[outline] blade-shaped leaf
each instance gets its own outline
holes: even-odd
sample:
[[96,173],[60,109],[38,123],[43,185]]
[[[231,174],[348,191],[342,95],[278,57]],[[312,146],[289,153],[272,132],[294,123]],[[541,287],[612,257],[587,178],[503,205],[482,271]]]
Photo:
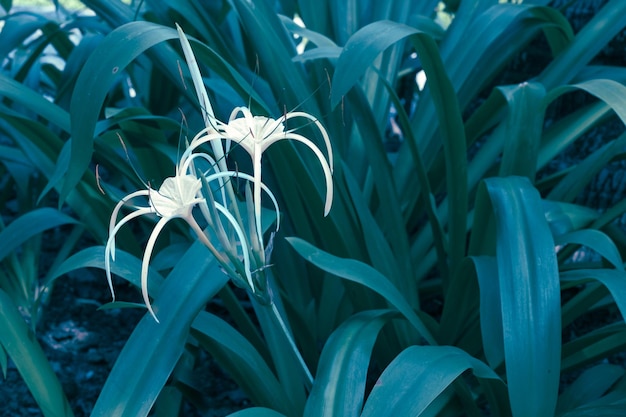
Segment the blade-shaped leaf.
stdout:
[[563,272],[561,275],[561,280],[565,282],[582,282],[592,280],[596,280],[608,289],[613,297],[617,306],[622,314],[626,314],[626,273],[622,270],[598,269],[581,269],[579,270],[575,270]]
[[29,109],[65,130],[70,132],[70,115],[65,110],[46,99],[40,94],[10,78],[3,74],[0,74],[0,94],[25,106]]
[[569,203],[545,200],[544,205],[545,215],[554,236],[558,236],[572,231],[580,229],[590,224],[600,216],[596,210],[586,207]]
[[365,72],[379,54],[392,45],[408,36],[419,31],[408,26],[389,21],[380,21],[368,25],[358,31],[348,39],[338,60],[332,82],[331,101],[331,106],[335,107]]
[[251,399],[254,404],[267,406],[279,410],[288,411],[289,400],[268,365],[250,343],[242,335],[220,318],[203,311],[194,321],[192,327],[192,332],[202,346],[211,353]]
[[541,198],[536,190],[526,178],[518,177],[486,179],[479,190],[478,200],[488,198],[491,204],[496,228],[496,246],[497,276],[491,276],[499,281],[499,299],[491,301],[501,304],[504,352],[511,407],[514,416],[552,415],[555,409],[558,391],[561,348],[560,291],[557,261],[551,231],[545,218]]
[[227,276],[221,272],[215,260],[204,246],[196,242],[186,253],[164,282],[152,306],[160,321],[158,324],[150,314],[146,314],[136,327],[119,356],[110,374],[94,407],[92,416],[120,417],[124,416],[133,417],[147,416],[159,393],[163,387],[183,351],[188,337],[191,324],[210,298],[214,296],[228,280]]
[[512,87],[501,87],[502,94],[507,98],[508,110],[503,126],[506,137],[500,169],[500,176],[516,175],[528,177],[533,183],[536,172],[537,158],[544,118],[544,113],[541,107],[542,101],[546,91],[540,83],[525,83]]
[[68,169],[61,197],[62,201],[79,181],[90,161],[93,150],[93,139],[95,126],[105,97],[114,81],[132,60],[151,47],[166,40],[178,38],[175,30],[159,25],[146,22],[132,22],[118,28],[109,34],[99,45],[85,64],[76,82],[74,93],[72,97],[70,111],[72,123],[71,162]]
[[361,262],[355,260],[336,257],[315,247],[301,239],[292,237],[287,239],[294,249],[305,259],[325,271],[342,278],[362,284],[376,292],[382,296],[394,307],[399,310],[429,344],[436,344],[435,340],[425,325],[410,306],[400,291],[384,276],[370,266]]
[[78,221],[67,215],[55,209],[49,208],[41,208],[29,212],[21,216],[15,220],[0,232],[0,261],[16,248],[30,238],[47,230],[68,224],[77,224]]
[[314,384],[306,405],[304,416],[308,417],[359,416],[363,405],[367,372],[373,347],[380,331],[385,324],[397,313],[391,310],[371,310],[359,313],[346,320],[331,336],[327,341],[322,352]]
[[604,168],[611,160],[626,144],[626,134],[622,134],[616,139],[607,143],[589,155],[580,163],[575,167],[569,171],[549,193],[546,198],[553,200],[569,202],[573,201],[578,194],[590,183],[594,176]]
[[500,287],[496,260],[494,257],[483,256],[479,257],[472,257],[476,274],[480,288],[480,314],[482,337],[485,356],[488,362],[494,369],[500,365],[504,360],[504,333],[502,321],[502,312],[500,303],[493,301],[499,299]]
[[561,366],[563,372],[569,372],[600,361],[615,353],[622,352],[626,349],[626,325],[623,323],[616,323],[608,325],[584,335],[580,336],[576,339],[563,345],[563,356]]
[[600,231],[592,229],[582,229],[558,236],[555,240],[556,245],[565,245],[570,244],[583,245],[593,250],[602,256],[612,264],[618,270],[624,271],[624,263],[614,242],[604,233]]
[[557,409],[558,414],[574,409],[599,398],[608,391],[615,382],[624,375],[624,370],[620,365],[606,364],[601,364],[587,370],[570,385],[564,391],[559,398]]
[[[467,208],[467,168],[465,148],[465,134],[458,100],[441,58],[436,44],[430,36],[410,26],[388,21],[379,21],[368,25],[357,32],[348,41],[338,61],[333,80],[330,105],[335,106],[354,85],[367,68],[381,52],[405,38],[409,38],[420,59],[426,75],[443,140],[446,165],[445,177],[449,199],[449,251],[450,263],[453,267],[458,267],[465,251],[466,216]],[[380,177],[375,174],[375,179]]]
[[396,357],[380,376],[367,400],[361,417],[373,417],[420,416],[432,402],[466,370],[472,370],[477,378],[499,380],[498,376],[485,364],[469,355],[461,349],[449,346],[412,346]]
[[[618,381],[613,384],[608,393],[597,399],[590,401],[562,415],[564,417],[611,417],[621,415],[626,406],[626,379],[622,376]],[[605,364],[601,369],[596,370],[592,368],[592,372],[596,374],[595,377],[601,377],[598,374],[604,371],[608,374],[606,378],[581,396],[583,399],[587,399],[595,393],[599,393],[602,388],[608,388],[608,383],[614,380],[614,375],[619,369],[613,368],[610,372]],[[574,384],[579,382],[575,380]]]
[[7,293],[0,289],[0,346],[7,352],[8,356],[12,359],[34,398],[37,402],[45,417],[73,416],[69,403],[57,378],[41,347],[31,329],[24,321],[19,311]]
[[569,82],[590,60],[616,36],[624,27],[623,17],[626,13],[626,4],[621,0],[610,0],[601,8],[576,36],[560,55],[548,65],[538,79],[548,90],[560,84]]
[[620,83],[609,79],[593,79],[576,84],[563,86],[551,91],[545,98],[546,103],[550,103],[562,95],[579,89],[593,95],[608,104],[615,112],[622,122],[626,124],[626,103],[624,100],[624,94],[626,94],[626,87]]
[[[348,94],[348,102],[354,111],[355,120],[359,127],[370,165],[369,165],[380,200],[380,212],[385,214],[379,217],[380,227],[387,237],[389,245],[400,265],[404,262],[402,266],[405,271],[410,270],[410,266],[406,262],[409,257],[409,243],[399,202],[400,198],[396,189],[389,161],[383,147],[383,139],[379,134],[376,126],[373,122],[375,118],[361,89],[355,89]],[[404,293],[411,305],[417,305],[417,292],[413,280],[401,279],[393,283]],[[389,276],[390,280],[396,277]],[[360,192],[360,189],[352,191]]]
[[[51,271],[48,277],[48,283],[69,272],[82,268],[94,268],[105,269],[105,246],[92,246],[76,253],[67,259],[56,268]],[[139,270],[141,271],[142,260],[122,250],[116,249],[116,255],[115,262],[111,262],[111,272],[116,275],[125,279],[137,287],[141,287]],[[149,266],[149,288],[156,292],[158,292],[164,280],[162,276],[151,266]]]

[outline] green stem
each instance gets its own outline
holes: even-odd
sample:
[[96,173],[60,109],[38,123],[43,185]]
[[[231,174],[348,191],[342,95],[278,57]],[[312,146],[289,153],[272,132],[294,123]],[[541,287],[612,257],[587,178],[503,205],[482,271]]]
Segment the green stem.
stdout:
[[270,297],[270,305],[273,313],[276,319],[288,341],[290,346],[296,357],[303,371],[306,381],[306,386],[308,391],[310,392],[313,384],[313,379],[312,375],[309,370],[296,345],[294,340],[288,328],[276,306],[272,299]]

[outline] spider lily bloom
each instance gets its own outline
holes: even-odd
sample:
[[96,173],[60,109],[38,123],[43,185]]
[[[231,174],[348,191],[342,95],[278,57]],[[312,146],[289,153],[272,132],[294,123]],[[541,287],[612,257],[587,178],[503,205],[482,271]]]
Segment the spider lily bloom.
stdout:
[[[232,142],[243,148],[251,157],[253,164],[254,191],[253,195],[255,218],[258,236],[260,240],[262,235],[261,218],[261,161],[263,152],[273,144],[281,140],[295,140],[308,146],[314,153],[322,166],[326,182],[326,198],[324,210],[325,217],[330,210],[333,198],[333,185],[332,181],[333,165],[333,156],[328,134],[316,117],[304,112],[290,112],[278,119],[274,119],[263,116],[253,116],[249,109],[245,107],[237,107],[232,112],[227,124],[215,119],[213,125],[203,130],[193,139],[185,153],[190,153],[203,144],[212,142],[216,140],[225,140],[227,150]],[[302,118],[307,119],[315,125],[323,137],[328,155],[328,160],[317,146],[309,139],[295,132],[295,129],[285,130],[284,123],[289,119]]]
[[[211,162],[212,160],[208,155],[198,153],[181,158],[181,162],[176,168],[176,175],[165,179],[160,188],[156,190],[148,186],[146,190],[140,190],[132,193],[125,197],[117,204],[112,213],[109,230],[109,236],[105,249],[105,269],[109,286],[114,300],[115,298],[111,275],[111,260],[115,261],[115,237],[122,226],[135,218],[145,215],[156,215],[160,218],[153,230],[147,242],[142,261],[141,278],[142,296],[147,307],[152,316],[159,322],[150,304],[147,285],[149,261],[157,239],[162,230],[169,221],[176,218],[181,218],[187,222],[201,242],[205,244],[226,270],[230,272],[231,278],[237,275],[229,265],[229,258],[217,251],[195,219],[192,212],[195,206],[199,205],[206,217],[210,212],[205,199],[202,194],[202,179],[187,173],[194,168],[193,163],[194,158],[201,158]],[[213,212],[219,211],[233,227],[239,240],[243,256],[243,268],[239,268],[245,276],[245,281],[254,292],[254,283],[252,279],[251,264],[246,238],[242,228],[229,211],[221,203],[213,202]],[[123,217],[118,223],[117,219],[121,209],[133,200],[140,197],[148,198],[148,206],[134,206],[135,210]],[[252,178],[232,171],[204,174],[207,183],[227,177],[239,176],[250,181]],[[213,225],[218,224],[217,233],[224,230],[219,218],[207,219]],[[276,199],[263,183],[262,188],[268,193],[274,202],[278,214],[278,207]],[[236,251],[236,245],[230,245],[228,249]],[[238,254],[234,254],[230,259],[236,259]],[[219,240],[223,242],[228,238],[223,237]]]
[[[194,206],[204,200],[198,197],[201,187],[201,180],[190,175],[166,178],[160,188],[156,190],[148,186],[146,190],[136,191],[123,198],[114,209],[110,220],[109,237],[105,249],[105,269],[109,286],[114,300],[115,298],[112,282],[110,260],[115,261],[115,236],[122,226],[134,218],[149,214],[157,214],[160,218],[153,230],[148,240],[142,263],[141,282],[143,299],[150,312],[157,321],[156,316],[150,305],[147,288],[148,266],[152,251],[158,236],[166,224],[174,218],[182,218],[189,222],[196,223],[191,213]],[[122,207],[138,197],[148,197],[149,206],[135,206],[136,210],[127,215],[117,222],[118,215]]]

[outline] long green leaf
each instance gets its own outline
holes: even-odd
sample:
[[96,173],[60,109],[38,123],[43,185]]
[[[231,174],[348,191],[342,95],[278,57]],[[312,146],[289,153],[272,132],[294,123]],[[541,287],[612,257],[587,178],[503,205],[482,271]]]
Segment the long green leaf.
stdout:
[[[273,297],[272,302],[268,304],[261,303],[257,298],[252,298],[252,304],[257,319],[265,340],[279,381],[285,391],[290,402],[288,406],[293,414],[300,415],[304,409],[306,398],[305,387],[310,387],[313,378],[306,363],[304,363],[295,343],[291,323],[282,318],[287,318],[283,303],[281,298]],[[279,290],[272,274],[266,273],[268,294],[278,294]]]
[[563,357],[561,366],[563,373],[582,368],[587,365],[595,363],[615,353],[622,352],[626,349],[626,325],[623,323],[615,323],[591,332],[563,345]]
[[[397,111],[398,124],[405,135],[409,148],[414,160],[414,164],[417,174],[422,199],[425,203],[425,210],[431,227],[424,233],[430,232],[427,245],[430,247],[433,240],[437,253],[437,257],[439,270],[442,277],[448,276],[448,267],[445,253],[446,241],[441,223],[437,215],[436,204],[422,157],[415,138],[410,127],[410,120],[401,102],[392,85],[382,78],[380,82],[383,82],[388,89],[390,98]],[[422,276],[415,274],[418,281],[422,279]],[[420,248],[422,254],[425,250],[424,248]],[[414,193],[417,197],[420,193]]]
[[626,94],[626,86],[613,80],[607,79],[591,79],[577,84],[561,86],[549,92],[545,99],[547,105],[562,95],[579,89],[585,91],[603,101],[612,108],[623,123],[626,124],[626,103],[624,99],[624,94]]
[[598,401],[577,409],[572,410],[563,415],[562,417],[614,417],[622,414],[626,406],[626,400],[622,399],[614,399],[611,404],[606,401]]
[[368,265],[352,259],[345,259],[334,256],[317,248],[303,240],[298,238],[291,237],[286,239],[298,253],[305,259],[325,271],[342,278],[364,285],[382,296],[394,307],[399,310],[429,344],[436,344],[435,339],[422,321],[407,302],[403,294],[384,276]]
[[189,329],[196,316],[228,280],[227,276],[221,272],[215,260],[204,246],[196,242],[185,254],[164,282],[153,304],[153,308],[161,323],[156,322],[150,314],[146,314],[136,327],[119,356],[104,386],[92,412],[92,416],[113,417],[136,417],[147,416],[159,393],[163,387],[182,353],[189,335]]
[[[352,35],[345,45],[337,63],[332,83],[331,100],[331,106],[335,107],[348,92],[353,87],[379,54],[394,44],[407,37],[421,32],[416,29],[399,23],[383,20],[368,25]],[[425,39],[431,39],[426,34]]]
[[31,329],[24,321],[19,311],[7,293],[0,289],[0,344],[13,361],[45,417],[69,417],[73,416],[69,403],[63,391],[62,387],[36,338]]
[[314,384],[305,408],[304,417],[329,417],[338,416],[347,417],[351,416],[358,417],[363,406],[367,373],[374,344],[382,327],[397,313],[391,310],[371,310],[359,313],[346,320],[331,336],[327,341],[322,352]]
[[549,64],[537,79],[549,90],[561,84],[570,82],[575,75],[609,43],[624,27],[624,17],[626,13],[626,3],[621,0],[610,0],[593,17],[577,34],[569,46]]
[[32,111],[68,132],[70,131],[70,117],[68,112],[46,99],[40,94],[10,78],[3,74],[0,74],[0,94],[14,101],[23,105],[27,108]]
[[560,201],[571,202],[584,188],[598,172],[608,164],[615,155],[626,143],[626,134],[622,134],[615,140],[611,141],[589,155],[573,169],[569,171],[565,177],[548,193],[547,198]]
[[561,348],[560,293],[558,270],[552,235],[545,218],[540,196],[527,179],[519,177],[488,178],[479,192],[479,199],[488,196],[493,212],[496,228],[496,256],[498,272],[497,277],[500,290],[499,298],[491,302],[501,303],[504,353],[511,406],[514,416],[552,415],[555,409],[558,391]]
[[506,137],[499,174],[501,176],[515,175],[524,176],[534,182],[537,164],[537,157],[541,139],[541,134],[544,118],[544,113],[541,105],[546,91],[540,83],[524,83],[517,86],[500,88],[507,99],[508,111],[505,120],[501,125],[503,129],[499,132],[505,133]]
[[583,245],[593,250],[602,256],[612,264],[618,270],[624,271],[624,263],[614,242],[604,233],[600,231],[591,229],[584,229],[575,231],[559,236],[554,240],[557,245],[565,245],[570,244]]
[[[464,247],[466,228],[467,195],[465,141],[465,134],[459,106],[454,89],[447,75],[436,44],[430,36],[412,27],[388,21],[379,21],[362,28],[350,38],[339,58],[333,79],[333,86],[331,94],[331,105],[335,106],[356,83],[365,70],[379,54],[392,45],[407,37],[410,39],[420,58],[427,76],[443,139],[446,161],[446,176],[451,216],[449,220],[450,245],[449,249],[450,263],[456,267],[464,255]],[[380,174],[374,172],[377,181]]]
[[581,270],[566,271],[561,274],[561,280],[564,282],[574,282],[578,283],[590,280],[596,280],[608,289],[620,311],[623,315],[626,314],[626,273],[622,270],[598,269],[579,269]]
[[598,212],[590,208],[578,205],[563,202],[544,200],[544,206],[545,216],[555,237],[572,231],[582,229],[590,224],[600,216]]
[[480,288],[480,316],[483,345],[485,356],[491,367],[495,369],[504,362],[504,333],[501,304],[495,301],[500,298],[500,284],[498,278],[498,274],[497,263],[495,257],[481,256],[481,257],[471,257],[473,263]]
[[146,22],[132,22],[113,31],[99,45],[85,64],[77,80],[71,103],[72,135],[71,144],[71,158],[61,196],[62,201],[79,181],[90,161],[93,150],[93,138],[95,126],[104,100],[114,80],[118,78],[131,61],[149,48],[163,41],[176,38],[177,34],[173,29]]
[[[48,283],[67,273],[82,268],[94,268],[105,269],[105,261],[104,256],[105,250],[105,246],[92,246],[76,253],[67,259],[56,268],[50,271],[48,279]],[[111,272],[116,275],[125,279],[137,287],[141,287],[139,270],[140,272],[141,268],[142,260],[122,250],[116,249],[116,257],[115,262],[111,262]],[[151,266],[149,269],[149,288],[157,292],[165,279]],[[105,279],[103,274],[102,279]]]
[[557,414],[563,413],[569,410],[575,409],[599,398],[608,391],[615,382],[624,375],[624,369],[618,365],[608,364],[601,364],[587,370],[570,385],[564,391],[559,398],[557,409]]
[[[259,60],[260,68],[260,74],[266,79],[274,94],[287,106],[288,111],[298,106],[305,112],[316,115],[320,114],[313,100],[308,100],[311,94],[310,86],[306,81],[303,69],[300,65],[294,65],[292,59],[296,52],[294,40],[284,26],[270,3],[266,2],[252,2],[244,0],[231,0],[234,9],[242,23],[242,28],[247,34],[247,43],[254,55]],[[283,109],[270,109],[274,111]]]
[[[609,292],[607,288],[598,282],[593,282],[587,283],[583,280],[586,284],[583,288],[562,306],[562,327],[565,328],[577,319],[587,314],[602,301],[607,299]],[[573,286],[580,285],[580,280],[564,280],[562,287],[566,289]]]
[[55,209],[49,208],[41,208],[29,212],[21,216],[15,220],[0,232],[0,260],[3,259],[16,248],[30,238],[47,230],[69,224],[78,224],[77,220]]
[[410,39],[420,58],[428,80],[429,88],[437,117],[444,150],[446,173],[446,188],[448,200],[448,256],[452,274],[460,266],[465,253],[467,212],[468,208],[467,181],[466,137],[459,101],[454,88],[439,53],[437,46],[433,40],[427,36],[418,33],[411,36]]
[[537,168],[541,169],[573,142],[597,123],[605,118],[611,113],[611,109],[606,103],[599,101],[564,117],[545,130],[543,134],[541,146],[538,157]]
[[[404,269],[405,275],[400,273],[398,257],[401,255],[393,251],[389,244],[385,239],[385,235],[378,225],[372,213],[364,200],[362,193],[354,178],[350,172],[345,172],[346,187],[350,195],[355,211],[354,218],[360,222],[363,232],[365,246],[373,266],[382,273],[399,286],[402,280],[406,279],[406,269]],[[410,264],[408,269],[410,272]]]
[[242,335],[220,318],[203,311],[194,321],[192,327],[192,333],[203,347],[211,354],[238,384],[256,405],[270,407],[288,414],[290,409],[290,402],[283,389],[267,364],[251,344]]
[[460,349],[448,346],[412,346],[399,354],[380,376],[367,400],[361,417],[375,417],[418,416],[422,415],[429,405],[466,370],[472,370],[475,376],[481,379],[488,379],[499,380],[498,376],[486,365]]
[[[348,101],[354,112],[355,121],[361,134],[369,161],[369,165],[378,196],[380,207],[378,208],[381,227],[388,240],[389,245],[395,254],[398,264],[406,263],[401,267],[407,274],[411,267],[407,263],[409,257],[409,251],[408,238],[400,207],[400,199],[394,183],[390,164],[383,147],[383,140],[374,122],[374,116],[361,89],[354,89],[348,95]],[[403,279],[393,282],[405,294],[410,305],[417,305],[417,291],[412,279]]]
[[9,16],[3,16],[3,27],[0,33],[0,56],[9,56],[10,53],[21,46],[30,37],[36,37],[33,35],[48,22],[44,15],[20,13],[16,13]]

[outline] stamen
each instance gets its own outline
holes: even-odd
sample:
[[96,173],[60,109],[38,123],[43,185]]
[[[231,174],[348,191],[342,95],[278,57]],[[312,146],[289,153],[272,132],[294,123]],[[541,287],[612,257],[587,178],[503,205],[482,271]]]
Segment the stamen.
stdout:
[[96,164],[95,169],[95,173],[97,186],[100,192],[104,195],[107,195],[101,186],[100,181],[99,168],[99,164]]
[[127,160],[131,161],[130,160],[127,148],[123,139],[119,132],[116,132],[116,134],[118,138],[125,153]]
[[330,101],[332,89],[331,78],[329,74],[329,72],[327,68],[324,68],[325,74],[326,74],[327,82],[329,86],[329,95],[328,97]]
[[187,87],[185,82],[181,65],[180,60],[177,60],[177,64],[179,73],[183,87],[184,87],[185,91],[187,90]]

